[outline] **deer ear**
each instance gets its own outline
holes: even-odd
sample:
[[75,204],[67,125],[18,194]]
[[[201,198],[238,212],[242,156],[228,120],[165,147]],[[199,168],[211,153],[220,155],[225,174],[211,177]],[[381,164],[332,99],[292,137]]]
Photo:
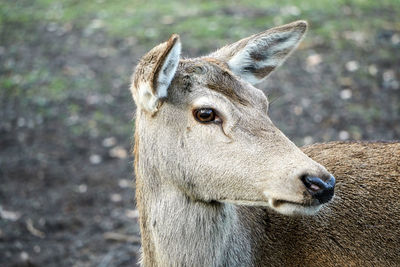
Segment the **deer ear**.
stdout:
[[155,115],[162,101],[161,100],[167,97],[170,84],[175,75],[180,58],[181,48],[180,40],[178,35],[174,34],[167,41],[155,47],[142,58],[137,66],[133,75],[131,89],[132,94],[137,106]]
[[297,47],[305,33],[307,28],[307,23],[304,21],[297,21],[292,23],[270,29],[264,32],[259,33],[222,48],[211,54],[209,57],[215,58],[224,62],[229,66],[230,70],[243,79],[252,84],[257,84],[264,80],[272,71],[283,63],[291,52]]

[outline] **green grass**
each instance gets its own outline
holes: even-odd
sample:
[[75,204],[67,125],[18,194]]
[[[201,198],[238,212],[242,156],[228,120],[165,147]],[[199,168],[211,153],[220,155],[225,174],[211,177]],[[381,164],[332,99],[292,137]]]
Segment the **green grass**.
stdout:
[[198,0],[186,1],[168,1],[158,0],[148,1],[138,0],[130,1],[124,0],[106,1],[102,0],[90,1],[67,0],[61,1],[40,0],[34,1],[18,0],[4,2],[0,8],[1,19],[0,25],[12,22],[20,24],[45,23],[71,24],[78,28],[85,28],[89,30],[103,30],[108,33],[122,38],[132,36],[138,39],[142,43],[150,40],[167,38],[173,32],[186,34],[192,38],[206,42],[223,38],[231,39],[241,36],[245,33],[254,32],[267,28],[275,24],[284,23],[299,19],[306,19],[310,21],[314,34],[329,39],[334,33],[346,30],[355,31],[364,31],[378,27],[399,28],[400,21],[393,20],[388,16],[386,21],[383,15],[376,19],[373,14],[379,12],[400,14],[400,1],[392,0],[377,1],[371,0],[340,0],[336,1],[325,0],[306,1],[302,0],[242,1],[202,1]]

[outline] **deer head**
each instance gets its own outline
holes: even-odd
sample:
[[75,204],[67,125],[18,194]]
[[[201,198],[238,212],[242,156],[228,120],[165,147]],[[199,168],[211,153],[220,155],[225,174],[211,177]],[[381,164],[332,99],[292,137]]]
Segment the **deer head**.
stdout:
[[335,179],[322,166],[305,155],[280,131],[276,128],[268,116],[268,100],[262,91],[252,86],[262,81],[276,68],[281,65],[301,40],[307,28],[306,22],[299,21],[259,33],[222,48],[206,57],[190,59],[180,59],[181,43],[178,35],[172,35],[168,41],[155,47],[143,57],[137,67],[132,79],[131,91],[137,106],[135,144],[137,178],[142,180],[144,190],[155,193],[164,190],[177,190],[193,201],[211,202],[224,202],[247,205],[264,205],[284,214],[312,214],[332,198]]

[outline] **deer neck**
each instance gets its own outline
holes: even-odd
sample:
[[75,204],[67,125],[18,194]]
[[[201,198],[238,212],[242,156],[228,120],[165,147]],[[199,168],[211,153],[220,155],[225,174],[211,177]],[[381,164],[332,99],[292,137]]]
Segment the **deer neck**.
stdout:
[[252,260],[250,253],[251,247],[249,233],[241,223],[236,205],[222,203],[197,201],[191,198],[170,181],[180,181],[179,172],[171,172],[167,174],[157,168],[164,163],[157,157],[158,153],[154,151],[153,143],[156,137],[147,135],[157,130],[153,129],[149,130],[141,124],[141,113],[139,112],[136,119],[135,142],[136,199],[139,213],[142,243],[142,264],[146,266],[249,266]]
[[137,186],[136,191],[137,203],[140,215],[143,254],[142,264],[146,266],[251,266],[252,258],[250,252],[251,248],[249,234],[242,226],[235,206],[231,204],[201,202],[192,200],[181,191],[169,185],[150,186],[145,180],[137,176]]

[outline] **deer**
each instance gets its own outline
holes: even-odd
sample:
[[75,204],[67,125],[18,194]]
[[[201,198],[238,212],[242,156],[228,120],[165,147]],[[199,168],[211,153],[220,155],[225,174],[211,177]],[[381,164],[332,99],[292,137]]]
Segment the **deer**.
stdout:
[[136,186],[136,197],[141,235],[141,266],[400,266],[400,142],[331,142],[298,148],[275,126],[268,115],[269,103],[265,94],[254,86],[266,79],[270,73],[282,64],[303,38],[308,26],[306,21],[297,21],[255,34],[220,49],[206,56],[195,58],[182,58],[180,37],[174,34],[165,42],[156,46],[140,59],[133,74],[130,88],[136,107],[134,147]]

